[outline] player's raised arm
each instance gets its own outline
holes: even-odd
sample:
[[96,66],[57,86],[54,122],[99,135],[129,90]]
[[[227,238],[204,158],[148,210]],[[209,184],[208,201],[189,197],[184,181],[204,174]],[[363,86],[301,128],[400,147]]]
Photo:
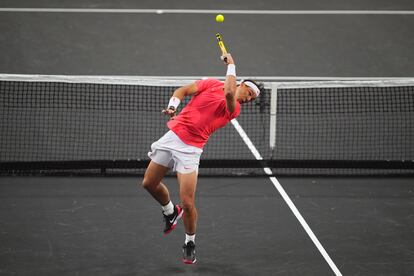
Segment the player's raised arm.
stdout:
[[236,91],[237,87],[236,78],[236,71],[234,61],[232,57],[229,53],[227,53],[222,55],[222,59],[227,65],[227,70],[225,82],[224,86],[224,90],[226,99],[227,108],[231,114],[232,113],[233,113],[235,109],[236,105]]

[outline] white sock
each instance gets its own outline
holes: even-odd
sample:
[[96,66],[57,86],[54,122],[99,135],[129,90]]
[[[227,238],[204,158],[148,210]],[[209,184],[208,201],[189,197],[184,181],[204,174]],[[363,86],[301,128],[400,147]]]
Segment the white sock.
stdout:
[[162,207],[163,213],[166,215],[170,215],[174,213],[174,206],[172,202],[170,200],[169,203],[167,205],[163,206]]
[[193,241],[195,244],[195,238],[196,234],[190,235],[186,234],[185,243],[186,245],[189,241]]

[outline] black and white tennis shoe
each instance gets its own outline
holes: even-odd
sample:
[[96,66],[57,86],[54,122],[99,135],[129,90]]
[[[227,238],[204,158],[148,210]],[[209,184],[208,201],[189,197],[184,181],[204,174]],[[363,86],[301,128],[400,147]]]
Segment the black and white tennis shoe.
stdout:
[[164,218],[165,226],[164,230],[164,234],[169,234],[176,226],[178,221],[182,216],[184,210],[178,205],[175,205],[174,208],[174,213],[170,215],[167,215],[163,214]]
[[183,263],[188,264],[193,264],[196,262],[195,249],[195,245],[193,241],[190,241],[186,244],[184,244],[183,249],[183,260],[182,258]]

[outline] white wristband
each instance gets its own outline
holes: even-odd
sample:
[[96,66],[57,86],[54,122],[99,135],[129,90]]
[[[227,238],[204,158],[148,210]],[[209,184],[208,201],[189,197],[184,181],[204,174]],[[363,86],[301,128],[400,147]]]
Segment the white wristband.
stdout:
[[180,99],[176,97],[172,96],[174,97],[171,97],[168,104],[168,108],[173,107],[175,108],[173,109],[177,109],[177,108],[180,103]]
[[235,64],[228,64],[227,69],[227,71],[226,76],[231,75],[231,76],[235,76],[236,78],[236,68]]

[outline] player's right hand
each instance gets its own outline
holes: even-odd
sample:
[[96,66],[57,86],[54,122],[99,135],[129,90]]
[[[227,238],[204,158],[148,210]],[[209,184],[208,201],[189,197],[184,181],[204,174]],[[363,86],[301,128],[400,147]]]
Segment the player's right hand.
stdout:
[[230,53],[225,53],[227,54],[223,54],[221,57],[221,59],[226,65],[230,64],[234,64],[234,61]]
[[175,117],[176,113],[176,110],[173,108],[168,108],[163,110],[162,109],[162,113],[170,117],[171,118]]

